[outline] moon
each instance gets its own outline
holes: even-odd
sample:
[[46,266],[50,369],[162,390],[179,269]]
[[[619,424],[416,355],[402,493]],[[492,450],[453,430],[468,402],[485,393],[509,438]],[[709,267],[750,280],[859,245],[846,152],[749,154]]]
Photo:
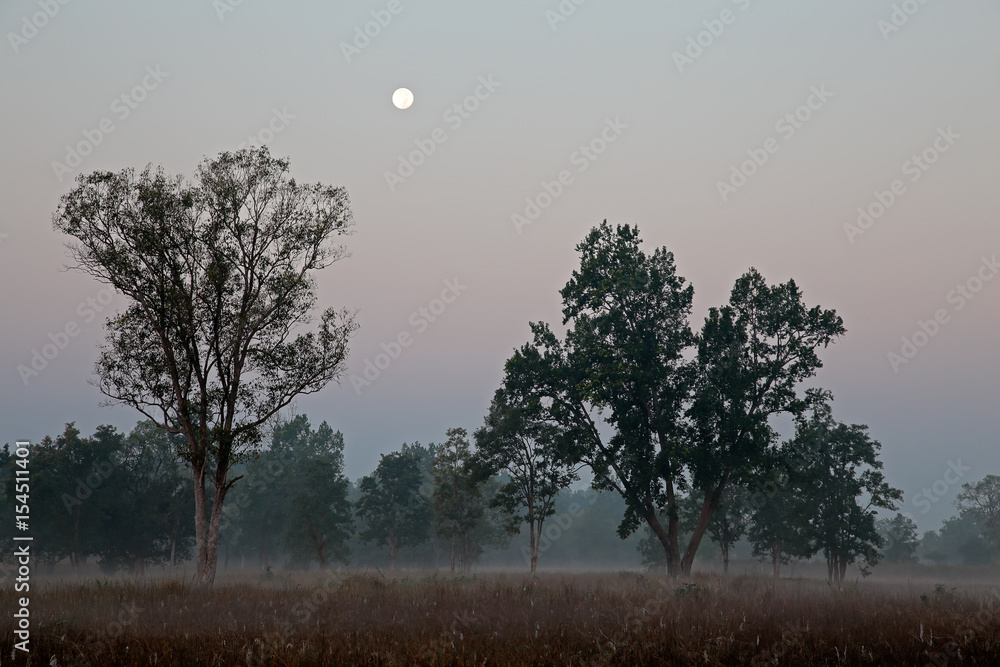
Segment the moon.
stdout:
[[414,98],[413,94],[408,88],[399,88],[393,93],[392,100],[395,107],[402,110],[408,109],[413,104]]

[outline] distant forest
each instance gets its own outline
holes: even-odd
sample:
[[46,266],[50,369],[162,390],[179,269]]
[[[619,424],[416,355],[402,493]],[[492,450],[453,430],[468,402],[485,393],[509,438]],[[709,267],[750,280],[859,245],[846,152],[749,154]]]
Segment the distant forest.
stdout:
[[[343,476],[344,437],[324,422],[314,429],[304,414],[276,425],[268,445],[255,456],[234,466],[235,485],[227,503],[219,533],[219,565],[223,570],[254,569],[265,571],[327,567],[447,569],[479,567],[530,568],[531,554],[525,523],[503,503],[503,488],[512,482],[509,474],[490,475],[462,429],[452,429],[443,444],[404,444],[400,450],[383,456],[377,471],[355,482]],[[33,529],[36,556],[46,571],[60,561],[75,568],[94,561],[104,573],[142,574],[151,568],[179,566],[192,559],[194,541],[192,479],[177,453],[185,441],[142,421],[127,435],[105,425],[86,438],[70,423],[57,438],[46,438],[31,448]],[[616,532],[627,507],[619,494],[561,487],[555,494],[538,543],[538,559],[544,568],[664,568],[663,551],[647,527],[621,540]],[[874,562],[983,565],[998,557],[982,515],[966,505],[938,531],[927,531],[919,538],[915,523],[899,514],[876,522],[880,548]],[[764,538],[779,529],[794,533],[791,516],[775,517],[773,503],[754,500],[754,493],[745,489],[729,498],[710,530],[711,548],[702,550],[699,561],[719,564],[725,558],[757,558],[773,566],[772,544]],[[4,526],[13,526],[16,499],[10,447],[0,451]],[[464,523],[451,520],[448,489],[457,479],[448,472],[468,477],[474,493],[462,496]],[[689,499],[682,520],[685,543],[698,509]],[[798,559],[791,544],[779,563]],[[4,560],[9,562],[12,541],[5,540]],[[996,479],[988,478],[970,490]],[[765,489],[757,495],[769,500]]]

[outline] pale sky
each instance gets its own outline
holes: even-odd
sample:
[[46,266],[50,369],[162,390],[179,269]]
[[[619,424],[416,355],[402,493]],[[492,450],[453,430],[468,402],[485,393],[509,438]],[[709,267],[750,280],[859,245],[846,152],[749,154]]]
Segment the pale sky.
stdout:
[[[839,311],[849,334],[828,351],[816,383],[836,392],[835,417],[868,425],[881,443],[888,480],[906,492],[905,507],[925,530],[951,515],[958,484],[1000,472],[998,436],[1000,284],[992,258],[1000,253],[1000,127],[996,122],[1000,99],[1000,4],[983,0],[897,2],[914,13],[895,13],[890,0],[673,2],[589,0],[290,2],[185,0],[163,3],[9,0],[0,7],[0,74],[5,98],[0,110],[0,264],[3,359],[0,369],[0,441],[36,440],[73,420],[87,435],[102,422],[129,429],[139,416],[126,408],[106,409],[88,380],[102,333],[96,311],[102,286],[65,271],[64,239],[51,228],[50,216],[78,173],[155,164],[189,176],[200,161],[256,137],[290,160],[295,178],[347,187],[357,222],[351,257],[319,274],[320,304],[358,308],[362,328],[353,343],[348,374],[357,374],[402,332],[414,340],[371,385],[356,392],[349,381],[298,401],[298,410],[345,432],[347,473],[355,479],[403,442],[442,440],[448,426],[477,427],[501,378],[503,361],[529,337],[528,321],[560,321],[559,291],[578,262],[574,246],[601,220],[639,225],[648,248],[665,244],[695,288],[695,329],[709,307],[723,303],[735,278],[754,265],[771,283],[795,278],[809,302]],[[59,331],[75,324],[80,332],[27,384],[17,371]],[[402,182],[385,177],[420,145],[434,148]],[[459,294],[433,322],[419,314],[446,290],[448,280]],[[392,92],[403,85],[415,94],[414,107],[402,112],[391,105]],[[860,208],[883,214],[855,230]],[[916,353],[894,368],[889,354]],[[518,229],[512,215],[536,218]],[[536,216],[525,199],[547,205]],[[79,162],[67,152],[83,143]]]

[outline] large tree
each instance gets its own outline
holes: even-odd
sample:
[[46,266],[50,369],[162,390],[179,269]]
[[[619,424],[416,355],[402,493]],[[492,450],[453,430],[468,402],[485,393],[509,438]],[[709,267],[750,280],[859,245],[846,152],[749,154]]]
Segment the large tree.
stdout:
[[771,422],[779,414],[801,415],[809,403],[797,391],[802,382],[813,376],[822,365],[817,353],[846,332],[841,318],[832,310],[806,306],[794,280],[770,287],[754,268],[736,280],[727,305],[711,309],[698,337],[697,378],[692,402],[688,412],[692,426],[689,466],[693,489],[702,499],[702,508],[682,560],[682,573],[689,574],[698,548],[726,487],[748,483],[763,467],[779,442]]
[[[201,164],[192,183],[165,174],[163,170],[96,172],[78,177],[76,187],[63,198],[53,220],[55,228],[76,239],[68,245],[78,269],[124,294],[130,300],[125,311],[106,322],[107,338],[96,366],[99,389],[114,403],[132,406],[165,430],[183,435],[187,442],[180,454],[191,466],[194,485],[198,580],[206,586],[214,583],[220,522],[226,494],[239,477],[229,476],[232,465],[261,442],[263,426],[298,395],[317,392],[343,374],[349,338],[356,328],[351,313],[325,309],[315,331],[301,331],[311,320],[315,301],[313,273],[346,256],[345,247],[333,240],[351,230],[352,218],[346,191],[336,186],[300,184],[290,177],[288,160],[273,158],[265,147],[222,154]],[[213,489],[210,500],[206,495],[206,477]]]
[[605,221],[577,246],[582,262],[562,291],[564,324],[572,324],[562,342],[546,323],[532,323],[533,342],[523,346],[507,362],[504,389],[518,400],[537,400],[545,406],[545,417],[565,432],[566,460],[585,464],[593,471],[595,488],[616,491],[626,501],[626,512],[617,532],[624,539],[645,522],[664,548],[668,571],[676,576],[680,561],[678,545],[678,493],[685,485],[683,458],[683,406],[689,394],[690,369],[683,356],[693,341],[688,321],[694,289],[677,275],[672,253],[657,248],[651,256],[642,252],[638,229],[628,226],[612,227]]
[[[564,325],[570,325],[563,341],[545,323],[531,324],[534,340],[521,348],[507,362],[504,389],[515,396],[534,397],[544,404],[547,419],[567,432],[567,459],[585,464],[593,470],[596,488],[617,491],[628,506],[618,533],[624,538],[645,522],[663,547],[669,574],[687,574],[721,496],[729,484],[742,484],[758,469],[777,441],[769,419],[780,413],[798,414],[804,406],[795,389],[821,366],[816,352],[845,331],[834,311],[806,307],[794,281],[772,287],[753,269],[737,280],[728,305],[712,309],[699,336],[692,335],[688,322],[694,291],[676,272],[673,255],[662,247],[649,256],[642,251],[637,227],[607,225],[606,221],[579,243],[580,265],[562,291]],[[689,485],[702,504],[683,558],[678,547],[678,502]]]
[[531,574],[536,572],[543,526],[546,519],[555,513],[555,504],[558,494],[579,478],[575,467],[565,462],[560,454],[558,429],[541,418],[542,409],[537,399],[515,402],[501,389],[496,392],[482,427],[474,433],[477,463],[486,475],[505,475],[491,503],[510,518],[507,528],[510,533],[518,533],[523,523],[529,527],[529,557]]

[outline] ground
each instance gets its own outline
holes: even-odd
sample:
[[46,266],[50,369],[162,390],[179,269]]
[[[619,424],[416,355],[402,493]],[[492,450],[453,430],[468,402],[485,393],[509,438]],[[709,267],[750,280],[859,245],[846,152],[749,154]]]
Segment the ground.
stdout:
[[[1000,572],[981,570],[944,580],[943,573],[929,571],[939,579],[901,576],[853,580],[837,591],[810,571],[778,580],[758,574],[707,574],[677,581],[647,573],[547,573],[534,578],[520,573],[479,573],[462,576],[413,572],[384,573],[376,570],[221,577],[213,590],[199,589],[179,577],[136,581],[92,578],[87,581],[39,578],[32,583],[30,656],[15,650],[11,630],[1,639],[0,664],[73,665],[685,665],[787,664],[792,665],[996,665],[1000,654]],[[8,585],[1,601],[3,618],[12,619],[16,597]]]

